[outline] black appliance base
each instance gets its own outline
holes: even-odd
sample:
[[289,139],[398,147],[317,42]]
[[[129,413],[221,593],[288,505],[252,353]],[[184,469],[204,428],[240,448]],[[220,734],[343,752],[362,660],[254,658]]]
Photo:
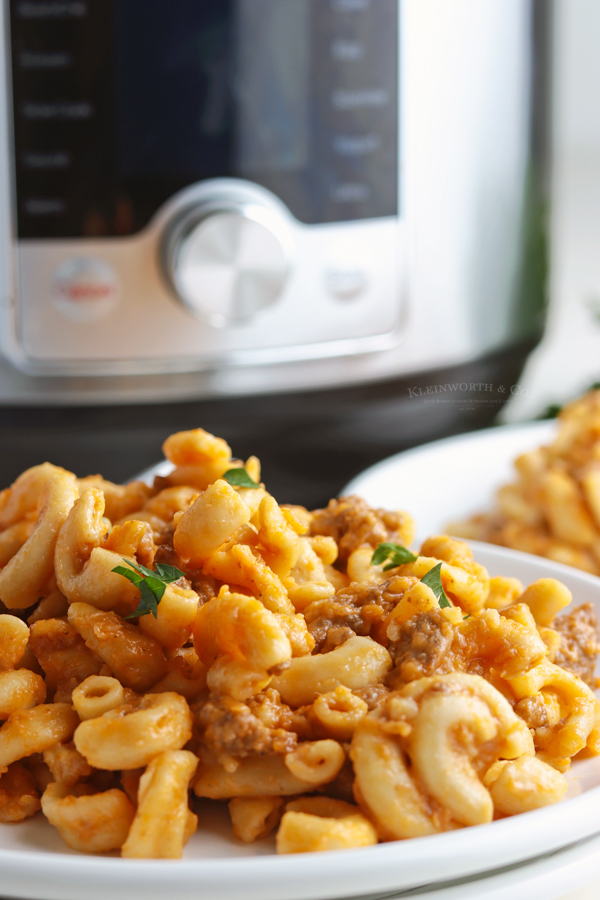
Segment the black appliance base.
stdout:
[[6,407],[0,411],[0,487],[9,485],[23,469],[47,460],[82,475],[99,473],[119,483],[161,459],[161,442],[173,431],[202,427],[226,439],[237,457],[256,455],[261,459],[265,484],[280,502],[299,503],[313,509],[324,504],[362,469],[394,453],[431,440],[491,425],[512,391],[518,391],[518,379],[528,355],[537,341],[529,341],[461,365],[427,372],[412,377],[327,390],[153,405],[74,408]]

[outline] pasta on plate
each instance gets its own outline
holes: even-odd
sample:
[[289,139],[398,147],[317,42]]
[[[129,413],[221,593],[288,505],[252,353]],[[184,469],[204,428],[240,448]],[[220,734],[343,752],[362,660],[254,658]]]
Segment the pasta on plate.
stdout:
[[522,454],[515,459],[516,481],[501,487],[496,496],[496,511],[473,515],[469,520],[450,522],[447,527],[452,534],[502,545],[538,555],[600,575],[600,390],[593,390],[565,406],[557,417],[558,435],[551,444]]
[[526,587],[513,578],[490,577],[465,543],[442,535],[428,538],[417,553],[408,551],[415,530],[409,513],[374,510],[358,497],[343,497],[316,511],[278,504],[261,483],[259,460],[237,461],[224,441],[198,429],[169,436],[163,448],[174,469],[151,487],[137,481],[121,487],[96,476],[81,478],[46,462],[23,473],[0,499],[0,822],[17,823],[41,811],[69,847],[87,853],[118,852],[125,858],[178,858],[197,826],[195,797],[228,802],[234,836],[252,842],[274,831],[279,854],[359,847],[483,824],[559,801],[568,787],[564,775],[576,753],[600,753],[600,704],[595,695],[596,621],[590,605],[559,615],[572,599],[565,585],[545,577]]

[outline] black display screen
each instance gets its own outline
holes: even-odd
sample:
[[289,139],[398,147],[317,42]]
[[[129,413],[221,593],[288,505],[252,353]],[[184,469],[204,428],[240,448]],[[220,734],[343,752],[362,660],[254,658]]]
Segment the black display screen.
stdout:
[[217,177],[239,177],[261,184],[276,193],[300,221],[311,224],[394,215],[397,211],[398,127],[398,0],[23,0],[11,0],[11,22],[19,235],[25,237],[68,237],[130,234],[140,230],[171,195],[194,182]]
[[122,0],[115,8],[117,162],[120,176],[126,179],[140,177],[193,176],[195,180],[219,176],[232,170],[234,129],[231,78],[232,0],[160,0],[150,3],[146,0]]

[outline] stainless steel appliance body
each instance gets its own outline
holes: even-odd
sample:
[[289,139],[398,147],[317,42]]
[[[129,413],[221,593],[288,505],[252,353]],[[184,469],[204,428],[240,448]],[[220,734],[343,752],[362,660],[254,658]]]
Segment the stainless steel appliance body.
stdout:
[[0,332],[4,357],[0,367],[0,403],[142,402],[298,391],[405,378],[466,363],[538,337],[543,301],[543,185],[536,144],[540,3],[521,0],[184,0],[4,0],[4,40],[0,42]]

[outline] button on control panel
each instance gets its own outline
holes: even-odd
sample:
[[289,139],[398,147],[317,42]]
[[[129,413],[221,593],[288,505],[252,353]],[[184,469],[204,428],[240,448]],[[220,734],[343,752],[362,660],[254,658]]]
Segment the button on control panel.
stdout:
[[368,287],[371,281],[373,261],[367,242],[349,238],[335,241],[328,255],[324,270],[324,276],[326,287],[333,296],[341,300],[352,300],[362,295]]
[[79,322],[93,322],[103,318],[111,312],[119,300],[119,281],[115,270],[103,260],[91,257],[77,257],[64,260],[56,269],[52,282],[52,299],[57,309],[69,319]]

